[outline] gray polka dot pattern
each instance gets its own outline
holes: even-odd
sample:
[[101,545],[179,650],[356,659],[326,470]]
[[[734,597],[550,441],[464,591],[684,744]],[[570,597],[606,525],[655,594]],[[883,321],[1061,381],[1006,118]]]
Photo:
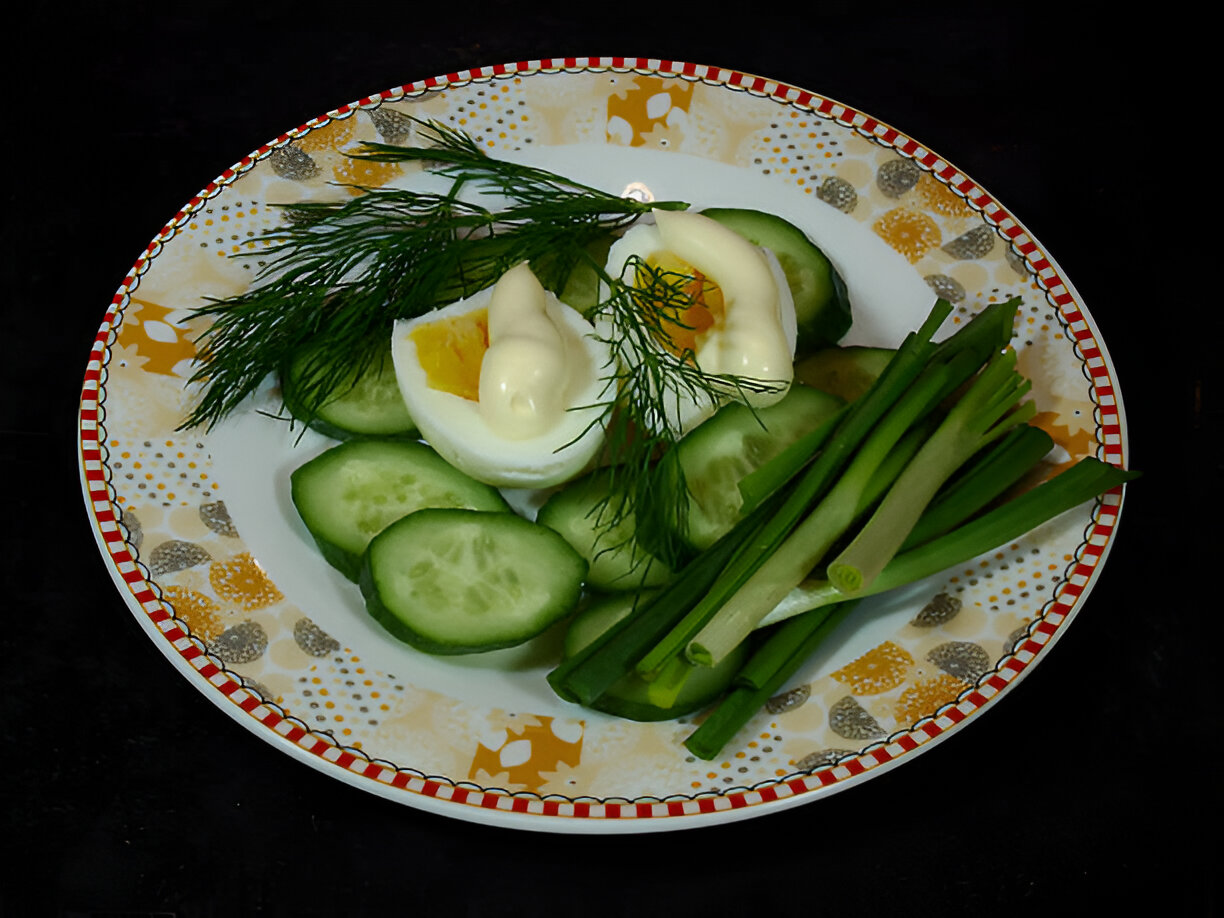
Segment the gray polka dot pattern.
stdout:
[[413,129],[413,122],[409,117],[393,109],[385,108],[377,108],[368,112],[370,118],[382,141],[389,144],[403,145],[410,136]]
[[220,535],[230,537],[237,537],[238,533],[229,515],[226,505],[220,501],[200,504],[199,513],[202,522],[212,531]]
[[766,703],[765,708],[770,714],[777,714],[792,710],[801,706],[809,699],[811,693],[810,686],[803,685],[773,697]]
[[981,258],[989,254],[995,245],[996,239],[995,232],[988,226],[979,226],[965,233],[943,246],[943,251],[955,258],[966,260]]
[[888,197],[899,198],[916,186],[921,174],[921,170],[913,161],[906,159],[897,159],[884,163],[880,168],[876,177],[877,186]]
[[318,175],[321,171],[319,167],[307,153],[290,144],[274,151],[269,158],[273,171],[282,178],[298,181],[309,179]]
[[944,623],[957,615],[962,607],[962,601],[958,598],[947,593],[941,592],[934,597],[921,609],[911,623],[917,626],[932,626]]
[[847,739],[864,740],[882,736],[884,731],[877,721],[865,710],[853,696],[845,696],[833,705],[829,713],[829,727],[834,733]]
[[170,540],[155,547],[150,554],[150,570],[154,577],[190,568],[211,561],[211,555],[200,546],[190,542],[177,540]]
[[339,642],[326,633],[308,618],[302,618],[294,624],[293,634],[295,642],[303,651],[312,656],[323,657],[336,652],[341,648]]
[[991,669],[992,663],[990,656],[980,645],[970,642],[948,642],[934,648],[927,654],[927,659],[949,675],[969,681],[975,681]]
[[924,279],[927,284],[938,297],[954,304],[963,301],[966,295],[965,288],[957,280],[942,274],[927,275]]
[[857,192],[850,183],[838,177],[831,176],[825,179],[819,187],[816,193],[818,198],[844,213],[849,213],[854,210],[858,202]]
[[856,754],[854,750],[829,748],[813,752],[796,762],[796,770],[801,771],[809,771],[822,767],[835,764],[843,757]]
[[264,629],[256,622],[246,621],[228,629],[210,643],[209,649],[228,664],[238,664],[254,662],[267,650],[268,636]]

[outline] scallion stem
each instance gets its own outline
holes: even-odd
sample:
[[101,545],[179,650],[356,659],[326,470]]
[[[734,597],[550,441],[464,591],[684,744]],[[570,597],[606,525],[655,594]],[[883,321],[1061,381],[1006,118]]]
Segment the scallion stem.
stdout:
[[625,674],[633,670],[635,665],[674,625],[676,621],[710,586],[741,544],[752,537],[768,515],[775,510],[780,498],[772,498],[763,504],[711,547],[688,563],[664,587],[578,652],[560,663],[547,677],[552,688],[563,699],[583,704],[590,704]]
[[775,456],[743,478],[738,486],[742,500],[741,511],[746,513],[755,507],[770,494],[788,484],[814,457],[844,419],[847,409],[843,407],[824,423],[795,440]]
[[736,677],[734,687],[685,743],[690,752],[704,760],[712,760],[801,667],[821,643],[850,613],[859,599],[916,581],[980,555],[984,547],[1005,544],[1055,517],[1138,476],[1138,472],[1125,470],[1087,457],[1054,478],[953,531],[894,557],[866,591],[850,600],[829,584],[817,584],[809,591],[815,605],[776,627]]
[[927,506],[947,480],[978,451],[1017,424],[1025,422],[1035,412],[1032,402],[1012,411],[1032,385],[1015,371],[1015,351],[1008,351],[993,358],[892,486],[879,507],[847,547],[828,566],[828,577],[842,593],[853,595],[865,588],[900,548]]
[[[925,442],[913,460],[902,468],[893,455],[903,441],[907,447],[917,446],[916,440],[903,440],[909,431],[923,423],[934,407],[962,386],[988,360],[993,363],[1006,336],[1010,336],[1015,303],[1009,301],[976,318],[940,345],[928,345],[925,352],[930,361],[902,392],[894,394],[888,409],[873,418],[873,429],[853,444],[856,451],[849,465],[801,522],[786,521],[790,528],[753,559],[753,568],[737,578],[732,588],[710,594],[697,606],[703,613],[700,628],[687,631],[692,636],[684,651],[690,662],[715,666],[757,627],[845,535],[863,511],[892,480],[881,475],[883,469],[892,477],[921,465],[920,455],[929,448]],[[865,398],[869,398],[890,377],[891,363]],[[930,498],[925,492],[918,492],[920,513]],[[996,390],[991,386],[981,398],[990,401]],[[942,484],[943,478],[926,484],[934,489]]]
[[[1137,477],[1140,473],[1119,468],[1087,456],[1054,477],[978,517],[922,544],[902,551],[892,558],[871,584],[852,598],[864,598],[904,586],[965,562],[983,553],[1015,539],[1062,514]],[[808,580],[803,583],[761,622],[761,627],[771,626],[791,617],[851,598],[827,580]]]
[[712,760],[756,714],[765,703],[797,672],[823,640],[850,614],[857,603],[845,602],[830,610],[816,610],[795,620],[785,632],[779,630],[752,658],[737,678],[738,682],[696,730],[685,741],[685,746],[696,756],[704,760]]
[[940,492],[923,513],[903,544],[901,550],[912,548],[948,531],[982,509],[1016,483],[1050,452],[1054,444],[1049,434],[1039,428],[1026,424],[1015,428],[969,468]]
[[[877,424],[843,473],[816,506],[754,570],[720,606],[688,644],[685,654],[694,664],[716,665],[756,628],[762,619],[801,581],[845,533],[859,515],[872,482],[882,487],[878,474],[886,459],[915,423],[919,423],[949,387],[949,367],[936,365],[921,375]],[[903,469],[893,462],[888,467],[898,474]]]
[[[731,557],[709,589],[692,604],[667,634],[638,661],[636,669],[641,674],[650,674],[677,653],[684,652],[694,637],[736,591],[777,548],[810,508],[834,482],[861,442],[921,373],[935,347],[931,339],[951,311],[951,305],[941,299],[935,305],[919,330],[908,335],[881,375],[867,392],[851,406],[825,447],[785,493],[785,500],[750,539],[745,540]],[[704,665],[705,660],[689,658]]]

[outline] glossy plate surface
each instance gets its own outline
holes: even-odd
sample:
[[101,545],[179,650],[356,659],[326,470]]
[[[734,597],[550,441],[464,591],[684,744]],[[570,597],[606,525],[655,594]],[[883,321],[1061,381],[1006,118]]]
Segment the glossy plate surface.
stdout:
[[781,214],[804,228],[838,264],[855,302],[857,324],[845,342],[891,346],[920,322],[937,294],[954,302],[949,330],[994,300],[1023,297],[1015,341],[1021,371],[1033,379],[1039,424],[1054,437],[1066,462],[1085,456],[1127,465],[1125,419],[1112,365],[1088,310],[1049,253],[987,191],[921,144],[888,126],[818,94],[724,69],[649,60],[604,58],[558,60],[491,67],[412,83],[327,113],[245,156],[175,214],[128,274],[104,317],[85,376],[80,409],[80,471],[96,535],[119,591],[148,635],[187,679],[250,731],[324,773],[395,801],[467,820],[552,832],[625,832],[665,830],[751,817],[849,787],[911,758],[979,715],[1028,673],[1065,629],[1100,574],[1120,512],[1121,493],[1111,493],[961,567],[867,602],[715,762],[696,761],[681,745],[693,723],[634,724],[579,709],[555,698],[543,679],[554,659],[548,642],[481,658],[434,660],[393,641],[364,613],[358,590],[322,563],[288,501],[288,473],[330,443],[313,435],[301,441],[253,407],[208,435],[179,432],[199,321],[186,319],[193,306],[243,290],[259,265],[256,237],[278,221],[277,204],[347,195],[343,186],[412,182],[403,165],[359,164],[344,154],[361,140],[413,143],[412,117],[435,119],[471,134],[492,156],[528,161],[618,193],[630,188],[703,206],[749,206]]

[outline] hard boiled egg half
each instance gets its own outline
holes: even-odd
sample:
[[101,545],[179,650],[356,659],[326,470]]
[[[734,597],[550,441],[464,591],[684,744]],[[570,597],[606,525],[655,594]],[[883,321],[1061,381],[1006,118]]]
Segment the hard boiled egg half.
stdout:
[[611,358],[607,345],[595,337],[593,327],[578,313],[544,289],[525,262],[507,271],[492,287],[426,315],[394,323],[392,353],[398,383],[405,402],[424,439],[450,463],[480,481],[506,488],[546,488],[570,479],[585,469],[603,444],[602,407]]
[[724,393],[716,399],[701,393],[678,392],[666,394],[667,422],[675,432],[685,432],[709,416],[727,399],[738,399],[760,408],[782,399],[792,382],[796,337],[796,321],[792,294],[777,258],[716,221],[693,211],[654,211],[653,221],[630,228],[609,250],[607,274],[648,290],[656,277],[689,278],[679,307],[670,302],[643,300],[644,308],[657,310],[655,318],[664,333],[656,338],[664,349],[679,357],[687,352],[706,377],[732,376],[765,384],[761,389],[738,389],[710,384]]

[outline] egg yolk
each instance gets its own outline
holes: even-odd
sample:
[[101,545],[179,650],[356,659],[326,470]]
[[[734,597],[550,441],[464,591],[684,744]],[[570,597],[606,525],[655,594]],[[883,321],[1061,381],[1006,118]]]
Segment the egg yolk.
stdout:
[[722,323],[725,311],[724,299],[720,288],[697,269],[670,253],[654,253],[645,262],[652,271],[640,270],[638,278],[639,287],[658,289],[660,283],[673,289],[659,291],[659,295],[651,304],[660,328],[656,335],[662,345],[676,355],[696,351],[698,339],[708,330]]
[[482,361],[489,346],[487,309],[480,309],[466,314],[419,326],[410,333],[429,387],[474,401],[478,401]]

